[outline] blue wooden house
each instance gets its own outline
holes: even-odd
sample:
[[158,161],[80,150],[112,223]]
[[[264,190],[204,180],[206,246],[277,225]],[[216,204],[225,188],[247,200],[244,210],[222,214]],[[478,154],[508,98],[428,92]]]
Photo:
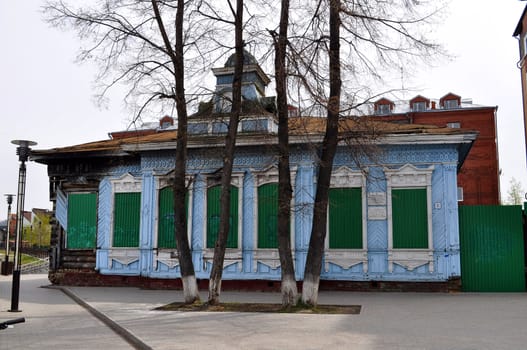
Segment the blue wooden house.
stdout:
[[[370,143],[376,149],[374,157],[356,153],[353,142],[344,136],[335,158],[328,211],[328,230],[322,275],[323,282],[373,284],[377,283],[446,285],[460,276],[460,257],[456,176],[478,133],[464,129],[370,121],[367,127],[376,129],[379,136]],[[99,284],[146,283],[164,285],[179,278],[179,264],[173,229],[173,200],[171,182],[174,167],[177,128],[165,117],[158,128],[117,133],[107,140],[53,149],[32,151],[32,160],[47,165],[56,223],[53,231],[50,280],[56,283]],[[277,127],[273,98],[266,97],[265,89],[270,80],[251,55],[245,60],[243,89],[244,115],[240,123],[231,187],[231,222],[223,275],[224,280],[250,283],[280,281],[280,264],[277,248],[276,229],[278,172],[276,151]],[[230,59],[226,65],[213,71],[217,78],[216,97],[189,118],[189,143],[187,173],[188,192],[186,199],[188,231],[197,278],[207,280],[210,273],[219,217],[219,176],[222,166],[221,153],[230,103],[223,97],[231,92],[233,65]],[[316,151],[324,133],[325,117],[290,116],[291,175],[294,192],[292,203],[291,236],[297,280],[302,281],[310,234],[315,194],[318,156]],[[342,118],[342,134],[361,133],[364,124],[352,118]]]

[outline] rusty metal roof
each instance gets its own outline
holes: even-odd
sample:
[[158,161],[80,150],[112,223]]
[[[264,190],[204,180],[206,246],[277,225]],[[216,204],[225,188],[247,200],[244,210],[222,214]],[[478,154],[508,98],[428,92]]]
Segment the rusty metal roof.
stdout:
[[[61,154],[66,155],[94,153],[118,153],[135,145],[172,143],[175,145],[177,130],[160,130],[154,134],[144,135],[140,134],[117,139],[110,139],[63,147],[41,150],[32,150],[32,158],[48,158],[49,156]],[[440,127],[431,125],[407,124],[401,124],[379,121],[363,117],[361,118],[344,118],[339,121],[339,129],[342,134],[349,133],[370,133],[380,136],[402,134],[456,135],[470,133],[477,134],[477,131],[457,128]],[[299,136],[310,136],[323,135],[325,131],[326,118],[316,117],[294,117],[289,119],[290,134],[292,139]],[[263,134],[254,134],[238,133],[238,139],[243,140],[245,145],[249,144],[252,138],[256,139]],[[201,141],[212,135],[189,135],[189,140],[198,145]],[[207,146],[207,142],[203,141],[203,146]]]

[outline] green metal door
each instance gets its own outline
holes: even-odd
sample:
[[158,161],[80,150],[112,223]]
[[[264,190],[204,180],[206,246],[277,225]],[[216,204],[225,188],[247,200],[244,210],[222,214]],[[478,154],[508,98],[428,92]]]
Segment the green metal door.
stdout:
[[68,211],[67,236],[66,245],[68,249],[92,249],[96,247],[97,217],[97,193],[72,193],[68,195]]
[[459,213],[461,256],[461,273],[463,290],[473,292],[525,292],[524,253],[524,248],[521,206],[459,206]]

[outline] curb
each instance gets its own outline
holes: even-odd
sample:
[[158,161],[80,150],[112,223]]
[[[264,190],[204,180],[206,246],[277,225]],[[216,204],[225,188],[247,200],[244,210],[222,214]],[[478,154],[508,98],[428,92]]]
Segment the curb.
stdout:
[[61,291],[65,294],[76,303],[84,308],[91,314],[102,322],[113,331],[128,343],[135,349],[142,350],[151,350],[152,348],[146,344],[141,340],[137,337],[104,314],[93,307],[77,295],[67,287],[59,286],[43,286],[43,288],[56,289]]

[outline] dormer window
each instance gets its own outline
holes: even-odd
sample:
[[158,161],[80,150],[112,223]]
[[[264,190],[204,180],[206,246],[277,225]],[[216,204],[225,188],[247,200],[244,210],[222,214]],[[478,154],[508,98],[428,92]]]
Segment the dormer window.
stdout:
[[159,123],[160,129],[166,129],[174,125],[174,119],[171,117],[167,115],[160,119]]
[[443,96],[440,100],[440,106],[445,109],[455,109],[460,107],[461,105],[461,97],[452,93],[448,93],[447,95]]
[[429,107],[430,103],[429,99],[420,95],[417,95],[409,101],[411,111],[416,112],[421,112],[426,111]]
[[386,104],[381,104],[377,106],[377,113],[380,114],[389,114],[391,112],[390,109],[390,105]]
[[417,112],[425,111],[426,109],[426,102],[422,101],[418,102],[414,102],[412,105],[412,111]]
[[451,99],[449,100],[445,100],[444,103],[444,108],[447,109],[454,109],[459,107],[459,104],[457,99]]
[[391,101],[385,98],[381,98],[381,99],[375,102],[374,104],[375,114],[382,115],[390,114],[392,111],[394,107],[394,103]]

